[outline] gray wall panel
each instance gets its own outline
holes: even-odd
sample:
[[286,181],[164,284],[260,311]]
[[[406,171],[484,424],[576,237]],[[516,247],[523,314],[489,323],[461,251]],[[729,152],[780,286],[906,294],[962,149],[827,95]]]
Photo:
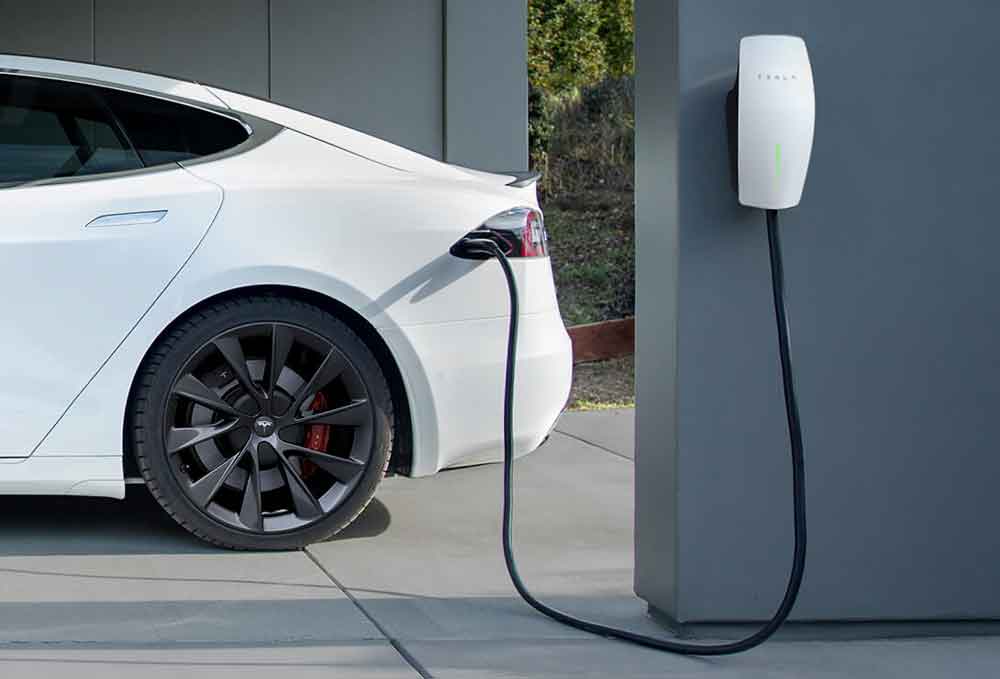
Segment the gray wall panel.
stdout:
[[[88,61],[190,79],[258,96],[316,114],[435,157],[458,163],[485,169],[523,169],[527,164],[526,0],[285,0],[276,3],[265,0],[174,0],[168,3],[113,0],[0,0],[0,51]],[[445,27],[446,1],[450,3],[447,37]],[[445,70],[450,80],[446,102]],[[453,54],[446,68],[445,53]]]
[[128,0],[96,0],[96,63],[143,70],[211,84],[261,97],[266,97],[268,68],[266,0],[178,0],[138,3]]
[[91,61],[93,52],[92,29],[92,0],[35,0],[28,2],[21,0],[0,0],[0,53],[15,53],[83,61]]
[[637,269],[636,292],[636,437],[635,592],[665,610],[674,610],[676,600],[677,510],[677,344],[678,173],[678,66],[677,0],[637,0],[636,73],[636,251]]
[[443,157],[443,42],[441,0],[372,0],[362,3],[351,0],[300,0],[273,4],[271,10],[272,68],[272,96],[275,102],[314,113],[437,158]]
[[790,472],[769,286],[764,218],[760,212],[738,207],[729,185],[723,105],[735,74],[738,38],[761,32],[801,34],[809,44],[817,88],[817,132],[811,171],[801,206],[783,214],[789,313],[805,437],[811,546],[802,595],[794,616],[800,619],[888,619],[1000,617],[996,570],[1000,557],[1000,497],[995,488],[1000,472],[1000,363],[997,359],[1000,230],[996,228],[996,197],[1000,182],[1000,126],[996,125],[995,27],[1000,21],[1000,5],[992,2],[923,3],[916,13],[908,0],[822,2],[694,0],[681,3],[680,318],[677,604],[670,613],[684,620],[758,620],[771,614],[781,595],[792,556]]
[[526,0],[445,0],[446,66],[445,85],[446,153],[448,162],[490,170],[525,170],[528,163],[527,77]]

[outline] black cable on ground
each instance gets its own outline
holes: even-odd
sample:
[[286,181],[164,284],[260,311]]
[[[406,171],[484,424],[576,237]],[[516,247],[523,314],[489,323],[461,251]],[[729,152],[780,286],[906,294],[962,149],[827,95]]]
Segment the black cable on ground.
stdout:
[[785,405],[791,451],[794,519],[794,550],[793,563],[784,596],[772,618],[752,635],[736,641],[713,644],[697,644],[651,637],[577,618],[541,602],[527,588],[519,574],[512,546],[513,498],[513,402],[519,308],[516,282],[510,264],[496,243],[485,239],[476,239],[469,244],[481,251],[490,252],[499,261],[506,278],[510,299],[510,313],[504,398],[503,429],[504,446],[502,543],[506,566],[513,585],[524,600],[541,613],[564,624],[598,635],[677,654],[708,656],[734,654],[752,649],[767,640],[784,622],[793,608],[803,577],[806,553],[806,519],[803,445],[790,356],[788,328],[784,298],[784,284],[777,211],[767,210],[766,215],[774,306],[777,329]]

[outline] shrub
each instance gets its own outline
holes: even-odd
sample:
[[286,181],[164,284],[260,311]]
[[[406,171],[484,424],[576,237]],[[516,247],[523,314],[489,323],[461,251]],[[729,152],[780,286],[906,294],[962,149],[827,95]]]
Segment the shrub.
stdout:
[[558,201],[578,200],[585,194],[592,196],[610,193],[631,192],[634,186],[634,81],[632,77],[608,78],[593,86],[582,88],[578,94],[547,102],[542,97],[540,105],[550,107],[539,119],[544,121],[547,145],[537,144],[533,151],[539,154],[537,168],[544,172],[541,189],[545,196]]
[[[631,81],[623,83],[628,92],[615,91],[615,86],[606,84],[609,77],[615,84],[634,72],[633,29],[634,0],[528,0],[529,149],[532,167],[546,173],[563,171],[562,162],[558,168],[551,167],[553,134],[565,137],[558,129],[560,124],[586,125],[603,135],[602,139],[608,143],[601,151],[620,155],[626,150],[611,137],[615,121],[600,125],[600,107],[607,104],[607,115],[623,114],[628,118],[621,121],[625,131],[634,127],[630,95]],[[574,107],[581,100],[589,107],[588,120],[575,119]],[[610,185],[620,185],[624,180],[619,177],[608,177]],[[549,181],[541,186],[543,194],[554,185]],[[559,151],[569,148],[563,143]]]

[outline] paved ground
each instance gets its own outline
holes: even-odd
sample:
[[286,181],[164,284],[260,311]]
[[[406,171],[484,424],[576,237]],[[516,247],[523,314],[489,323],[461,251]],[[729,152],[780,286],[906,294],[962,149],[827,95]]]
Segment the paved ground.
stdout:
[[[1000,670],[1000,637],[879,641],[777,641],[742,657],[711,660],[673,657],[582,634],[540,617],[516,597],[503,570],[498,537],[499,467],[485,466],[444,473],[430,479],[389,479],[362,518],[337,540],[290,554],[239,554],[207,549],[174,526],[139,487],[125,503],[84,500],[0,499],[0,609],[0,677],[47,677],[63,671],[81,677],[280,676],[415,677],[615,676],[630,677],[847,677],[992,676]],[[524,576],[539,594],[567,610],[650,633],[660,633],[631,591],[632,411],[566,414],[544,449],[518,462],[517,543]]]

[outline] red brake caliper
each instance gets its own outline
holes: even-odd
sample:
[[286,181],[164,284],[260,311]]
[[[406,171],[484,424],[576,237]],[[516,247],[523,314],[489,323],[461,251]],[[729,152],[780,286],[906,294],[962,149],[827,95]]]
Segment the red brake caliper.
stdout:
[[[327,452],[330,434],[330,424],[311,424],[306,427],[304,447],[321,452]],[[328,399],[322,392],[318,392],[308,408],[311,413],[323,412],[328,406]],[[317,469],[316,465],[304,458],[301,462],[303,477],[311,476]]]

